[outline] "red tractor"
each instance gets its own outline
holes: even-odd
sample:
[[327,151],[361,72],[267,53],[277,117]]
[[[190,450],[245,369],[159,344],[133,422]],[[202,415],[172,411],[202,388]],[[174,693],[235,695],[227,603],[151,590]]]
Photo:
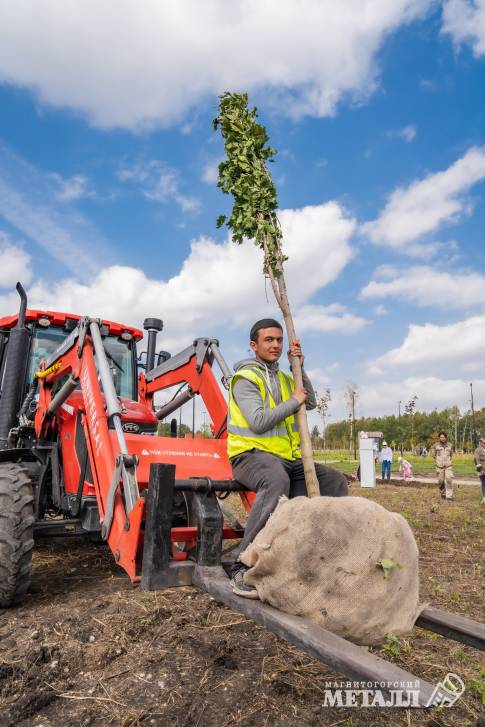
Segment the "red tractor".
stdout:
[[[229,372],[215,340],[200,338],[174,357],[163,351],[156,355],[156,336],[163,323],[155,318],[144,320],[149,339],[145,365],[140,367],[136,344],[144,337],[140,330],[112,322],[56,312],[28,310],[25,290],[17,283],[21,301],[19,314],[0,319],[0,364],[2,387],[0,402],[0,608],[19,602],[29,587],[32,552],[35,536],[77,534],[106,540],[116,560],[134,582],[142,580],[145,587],[190,583],[193,563],[187,555],[198,547],[201,559],[210,562],[211,549],[206,541],[197,543],[200,521],[205,518],[217,523],[216,539],[241,537],[231,526],[224,526],[215,492],[235,488],[226,451],[226,401],[211,369],[214,357],[223,369],[223,383],[227,386]],[[157,423],[197,394],[201,396],[212,422],[213,439],[181,439],[157,436]],[[179,385],[179,391],[172,401],[155,413],[153,399],[155,391]],[[249,508],[250,494],[240,493]]]
[[[144,320],[148,343],[145,366],[140,367],[136,345],[143,337],[141,330],[104,320],[56,312],[27,310],[27,297],[20,283],[16,284],[21,300],[19,313],[0,320],[0,609],[20,602],[29,589],[33,545],[36,537],[78,535],[104,540],[131,580],[148,589],[195,584],[349,678],[388,684],[382,690],[387,693],[396,681],[420,686],[410,697],[414,706],[431,706],[436,689],[425,681],[302,618],[283,613],[259,601],[243,599],[233,594],[222,560],[222,539],[239,539],[244,531],[219,499],[235,490],[248,511],[255,496],[233,480],[226,449],[227,403],[211,368],[215,359],[223,372],[222,383],[228,389],[230,373],[215,339],[199,338],[175,356],[162,351],[156,355],[156,337],[163,323],[156,318]],[[183,439],[157,436],[158,423],[196,395],[201,396],[212,422],[212,439]],[[417,625],[480,649],[485,650],[485,625],[429,607],[421,612]],[[156,412],[153,406],[154,392],[176,386],[180,387],[171,401]]]

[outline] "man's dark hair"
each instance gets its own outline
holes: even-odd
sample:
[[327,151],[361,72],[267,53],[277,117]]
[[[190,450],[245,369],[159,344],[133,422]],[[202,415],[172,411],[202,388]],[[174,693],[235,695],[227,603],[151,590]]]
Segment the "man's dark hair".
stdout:
[[446,432],[445,431],[441,431],[438,433],[438,437],[442,435],[444,435],[447,439],[448,437],[448,436]]
[[269,318],[265,318],[257,321],[251,328],[250,333],[250,340],[256,342],[258,337],[258,332],[260,329],[271,328],[277,328],[283,330],[282,326],[279,322],[274,319]]

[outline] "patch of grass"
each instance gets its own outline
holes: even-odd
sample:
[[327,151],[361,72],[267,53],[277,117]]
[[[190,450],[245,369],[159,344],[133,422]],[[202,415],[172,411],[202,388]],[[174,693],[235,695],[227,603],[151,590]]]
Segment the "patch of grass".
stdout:
[[437,595],[444,593],[444,589],[440,584],[435,576],[430,576],[429,579],[432,585],[432,589],[434,594]]
[[472,679],[470,683],[473,690],[479,695],[481,706],[485,707],[485,671],[483,668],[480,673],[478,678]]
[[[358,458],[353,460],[353,454],[346,450],[314,450],[314,456],[315,460],[324,462],[334,468],[349,474],[358,467],[359,463]],[[404,452],[403,455],[412,465],[414,475],[434,476],[436,472],[435,461],[429,456],[423,457]],[[476,471],[472,454],[459,454],[453,456],[453,470],[455,476],[476,479]],[[398,457],[400,452],[395,451],[391,468],[391,475],[400,478]],[[377,462],[377,475],[380,476],[380,466]]]
[[453,659],[460,663],[464,663],[470,660],[470,656],[464,651],[460,648],[451,652],[451,655]]
[[390,656],[394,659],[399,659],[402,655],[411,652],[412,648],[410,642],[404,639],[399,639],[396,635],[389,633],[386,638],[386,643],[381,647],[381,652]]

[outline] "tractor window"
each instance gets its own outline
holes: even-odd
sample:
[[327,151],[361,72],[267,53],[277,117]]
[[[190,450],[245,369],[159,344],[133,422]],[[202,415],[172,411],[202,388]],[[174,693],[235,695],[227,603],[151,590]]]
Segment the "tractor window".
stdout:
[[29,372],[27,380],[29,384],[33,381],[34,373],[39,370],[41,361],[48,358],[61,344],[67,336],[67,332],[63,328],[53,327],[44,328],[37,326],[32,341],[31,356]]
[[120,396],[133,399],[133,356],[131,346],[125,341],[113,336],[105,336],[103,341],[116,392]]
[[[134,387],[134,379],[132,343],[124,341],[114,336],[105,336],[103,341],[116,391],[119,396],[133,399]],[[51,326],[47,328],[36,326],[32,342],[31,359],[28,379],[29,383],[33,380],[34,373],[39,370],[40,362],[48,357],[60,346],[69,333],[63,328]],[[56,382],[56,390],[62,386],[63,378]]]

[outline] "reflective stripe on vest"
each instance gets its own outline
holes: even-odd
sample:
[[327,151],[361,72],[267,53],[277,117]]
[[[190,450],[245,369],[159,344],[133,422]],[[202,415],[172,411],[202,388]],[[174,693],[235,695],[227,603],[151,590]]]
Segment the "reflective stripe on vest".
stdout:
[[[258,385],[264,408],[271,409],[277,406],[272,393],[262,372],[254,368],[246,368],[239,371],[232,377],[230,388],[228,426],[228,457],[232,458],[246,451],[257,449],[277,455],[289,460],[294,460],[301,457],[299,446],[300,440],[297,424],[293,415],[280,422],[271,430],[258,434],[251,430],[233,396],[233,387],[238,378],[244,378]],[[278,371],[282,402],[288,401],[294,389],[294,381],[288,374]]]

